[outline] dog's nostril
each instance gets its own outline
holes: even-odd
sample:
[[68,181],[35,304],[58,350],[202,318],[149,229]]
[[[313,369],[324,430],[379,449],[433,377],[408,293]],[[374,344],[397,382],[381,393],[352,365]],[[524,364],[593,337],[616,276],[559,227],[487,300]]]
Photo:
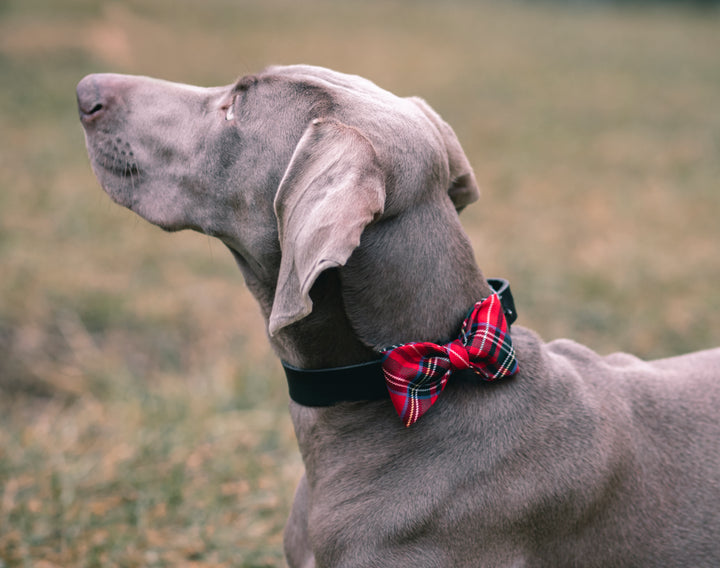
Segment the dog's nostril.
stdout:
[[78,96],[78,106],[81,117],[88,118],[94,117],[100,113],[105,107],[104,102],[98,101],[97,97],[86,97]]
[[89,75],[81,80],[77,87],[77,99],[80,116],[84,120],[95,119],[103,111],[107,109],[107,89],[103,82],[102,75]]
[[79,112],[81,120],[88,120],[97,118],[105,108],[104,104],[100,102],[88,101],[84,101],[79,98],[78,103]]

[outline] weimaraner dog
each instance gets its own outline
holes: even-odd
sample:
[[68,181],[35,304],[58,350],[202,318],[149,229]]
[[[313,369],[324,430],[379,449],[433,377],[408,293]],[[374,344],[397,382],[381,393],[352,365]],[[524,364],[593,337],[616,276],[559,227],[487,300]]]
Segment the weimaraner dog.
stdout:
[[[514,325],[502,336],[515,366],[505,378],[490,382],[460,365],[457,352],[434,405],[411,426],[398,417],[385,364],[391,346],[458,339],[467,312],[478,301],[498,297],[480,272],[457,212],[479,197],[474,174],[452,129],[421,99],[397,97],[364,79],[310,66],[272,67],[224,87],[200,88],[143,77],[103,74],[86,76],[77,87],[79,109],[93,170],[110,198],[166,230],[192,229],[220,238],[231,251],[265,318],[270,342],[289,372],[292,418],[305,467],[285,533],[285,552],[290,567],[720,567],[720,348],[647,363],[627,354],[601,356],[569,339],[543,343],[532,331]],[[482,329],[503,330],[500,319]]]

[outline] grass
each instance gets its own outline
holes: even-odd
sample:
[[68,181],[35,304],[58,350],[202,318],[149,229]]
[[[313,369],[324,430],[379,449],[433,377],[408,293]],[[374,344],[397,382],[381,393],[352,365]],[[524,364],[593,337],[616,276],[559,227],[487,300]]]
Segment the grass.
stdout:
[[293,452],[292,434],[283,415],[275,409],[233,407],[234,394],[221,404],[218,394],[195,388],[179,389],[176,384],[150,390],[129,379],[110,396],[98,397],[85,393],[73,402],[54,400],[14,406],[3,422],[16,425],[12,431],[2,430],[4,492],[2,524],[4,528],[0,546],[5,564],[35,566],[43,558],[49,566],[173,566],[189,564],[200,566],[275,566],[280,564],[280,535],[283,523],[278,511],[286,511],[299,464]]
[[652,358],[719,345],[720,139],[720,18],[717,12],[666,7],[629,8],[531,2],[274,1],[189,1],[7,0],[0,5],[0,487],[0,566],[281,566],[281,532],[302,467],[286,410],[287,397],[279,368],[264,338],[259,314],[225,248],[205,237],[190,233],[167,235],[110,203],[91,174],[74,104],[74,86],[84,74],[96,71],[129,72],[206,85],[221,84],[271,63],[310,62],[366,76],[398,94],[423,96],[455,127],[484,189],[481,201],[462,215],[484,273],[511,279],[522,322],[548,338],[571,336],[603,353],[621,349]]

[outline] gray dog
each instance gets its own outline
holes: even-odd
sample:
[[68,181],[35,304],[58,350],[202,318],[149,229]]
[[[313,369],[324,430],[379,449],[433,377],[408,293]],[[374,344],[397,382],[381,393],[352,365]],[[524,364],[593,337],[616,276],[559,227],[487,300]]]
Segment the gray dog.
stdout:
[[647,363],[625,353],[602,357],[569,339],[543,343],[533,332],[515,325],[509,334],[518,371],[511,377],[487,384],[464,371],[453,373],[437,403],[408,428],[393,409],[378,360],[391,345],[456,338],[470,306],[494,293],[478,268],[456,213],[479,196],[472,170],[451,128],[419,98],[398,98],[364,79],[309,66],[273,67],[225,87],[201,88],[141,77],[104,74],[83,78],[76,93],[93,169],[110,198],[165,230],[193,229],[220,238],[232,252],[265,318],[271,343],[289,372],[292,417],[305,469],[285,532],[286,557],[290,567],[478,567],[483,566],[718,567],[720,558],[720,349]]

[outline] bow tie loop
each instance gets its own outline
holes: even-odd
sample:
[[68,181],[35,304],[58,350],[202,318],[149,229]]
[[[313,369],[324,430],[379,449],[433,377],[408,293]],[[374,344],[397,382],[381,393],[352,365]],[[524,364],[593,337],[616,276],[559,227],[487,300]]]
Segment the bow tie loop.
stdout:
[[513,375],[517,370],[517,362],[500,300],[497,294],[493,294],[474,305],[463,322],[459,338],[444,345],[439,345],[428,342],[408,343],[386,350],[383,361],[383,371],[390,396],[394,406],[406,426],[413,424],[434,404],[445,387],[450,376],[454,372],[471,369],[484,380],[489,381]]

